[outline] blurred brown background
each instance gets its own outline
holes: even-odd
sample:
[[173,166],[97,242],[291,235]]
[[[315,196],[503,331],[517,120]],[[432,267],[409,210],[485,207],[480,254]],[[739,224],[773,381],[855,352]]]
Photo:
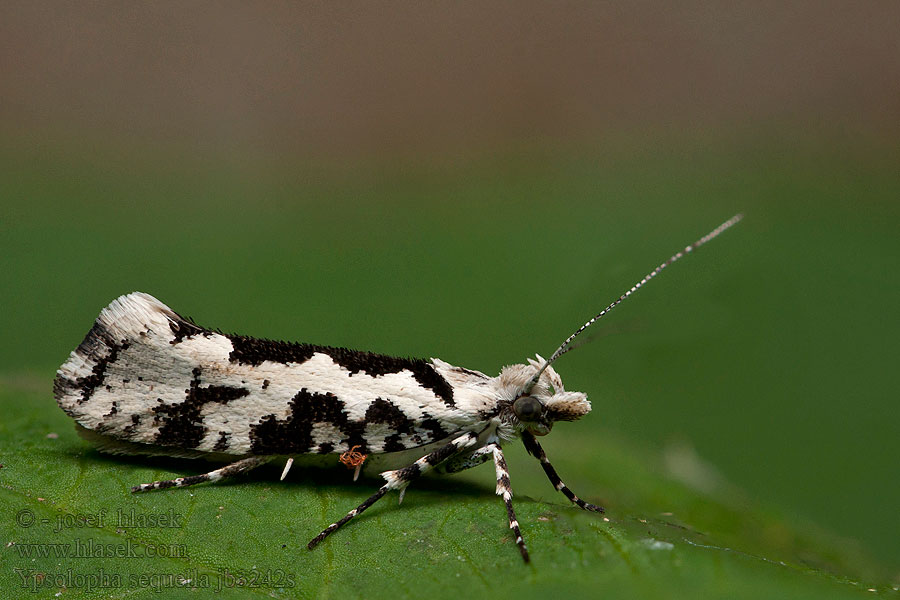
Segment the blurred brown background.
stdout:
[[702,2],[667,3],[543,2],[522,1],[481,4],[232,2],[84,3],[4,2],[0,8],[1,131],[6,135],[79,143],[174,145],[198,153],[304,154],[320,159],[388,153],[434,159],[487,151],[510,144],[620,143],[621,136],[700,136],[754,135],[756,127],[790,138],[816,132],[897,139],[900,127],[900,4],[894,1]]

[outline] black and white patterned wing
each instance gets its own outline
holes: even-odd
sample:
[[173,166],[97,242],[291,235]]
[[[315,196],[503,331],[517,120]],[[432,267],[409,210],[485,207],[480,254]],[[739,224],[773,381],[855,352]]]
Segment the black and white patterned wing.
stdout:
[[460,377],[459,370],[439,361],[398,358],[340,348],[273,341],[219,333],[195,325],[149,295],[137,292],[118,298],[102,311],[90,332],[57,373],[54,390],[58,404],[84,428],[124,442],[238,455],[275,455],[344,452],[357,445],[362,453],[394,452],[429,444],[455,435],[474,422],[477,405],[489,402],[478,395],[477,387],[490,379],[481,373],[464,371],[469,384],[461,393],[447,380]]

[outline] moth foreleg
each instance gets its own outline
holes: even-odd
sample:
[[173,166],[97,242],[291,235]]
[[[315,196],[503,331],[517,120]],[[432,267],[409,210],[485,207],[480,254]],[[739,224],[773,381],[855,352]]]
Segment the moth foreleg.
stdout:
[[269,461],[268,457],[252,456],[227,465],[219,469],[204,474],[178,478],[170,480],[164,480],[146,484],[141,484],[131,488],[132,493],[175,487],[184,487],[208,481],[214,481],[244,473]]
[[522,434],[522,440],[529,454],[530,454],[539,460],[543,469],[548,477],[551,483],[557,490],[562,492],[568,499],[582,509],[601,513],[604,512],[604,508],[584,501],[577,496],[564,484],[547,457],[543,449],[532,434],[525,430]]
[[476,443],[477,435],[471,432],[467,432],[447,444],[424,456],[405,468],[381,473],[386,482],[378,491],[338,521],[330,525],[310,541],[306,546],[311,550],[323,540],[346,523],[364,511],[391,490],[399,490],[402,494],[409,483],[460,451]]
[[492,443],[485,447],[490,448],[494,460],[497,482],[496,493],[503,498],[507,511],[509,523],[509,527],[513,532],[516,537],[515,541],[525,562],[529,562],[530,560],[512,504],[512,493],[508,470],[502,451],[497,443]]

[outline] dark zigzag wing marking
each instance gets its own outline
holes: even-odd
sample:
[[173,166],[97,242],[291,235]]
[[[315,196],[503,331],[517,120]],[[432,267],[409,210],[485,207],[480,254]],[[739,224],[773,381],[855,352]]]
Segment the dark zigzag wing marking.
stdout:
[[219,431],[219,437],[216,443],[213,448],[213,451],[217,451],[219,452],[227,450],[229,447],[229,433],[226,431]]
[[344,403],[331,393],[322,394],[308,391],[304,388],[297,393],[290,402],[291,413],[286,420],[277,419],[274,414],[267,415],[250,427],[251,453],[256,454],[300,454],[310,452],[313,447],[313,425],[317,422],[324,422],[332,424],[344,430],[349,420],[344,410]]
[[286,342],[233,334],[224,334],[204,328],[169,309],[170,327],[174,337],[170,344],[177,344],[196,335],[209,335],[217,333],[231,340],[233,349],[229,356],[230,361],[258,367],[264,361],[283,363],[304,363],[317,353],[325,354],[352,374],[361,372],[374,376],[410,371],[418,383],[434,392],[447,406],[454,407],[453,388],[425,359],[395,357],[364,351],[296,342]]
[[352,374],[361,372],[374,376],[410,371],[418,383],[431,390],[449,406],[455,406],[452,386],[424,359],[393,357],[369,352],[303,343],[276,341],[236,335],[226,335],[232,342],[234,348],[229,357],[232,362],[257,366],[266,361],[281,363],[303,363],[317,353],[328,355],[336,363],[345,368]]
[[207,429],[202,423],[201,411],[206,404],[213,402],[224,404],[232,400],[249,395],[249,389],[237,387],[214,385],[200,387],[201,368],[195,368],[186,399],[182,402],[171,404],[160,404],[151,409],[154,416],[154,424],[162,423],[156,436],[155,443],[162,445],[189,448],[197,447],[206,435]]
[[[349,448],[359,446],[358,451],[364,454],[369,453],[372,449],[366,435],[367,426],[382,424],[393,433],[385,437],[382,451],[387,452],[401,451],[414,446],[402,443],[401,435],[412,434],[417,446],[445,438],[449,435],[435,419],[426,419],[427,429],[416,428],[414,422],[388,400],[378,398],[371,404],[362,420],[350,420],[345,410],[344,402],[331,393],[311,392],[303,388],[290,401],[291,413],[286,419],[279,419],[274,415],[268,415],[250,427],[251,453],[256,454],[299,454],[313,452],[325,454],[333,452],[335,443],[344,444]],[[315,423],[324,423],[335,427],[344,435],[341,439],[316,445],[312,437]]]
[[74,352],[89,362],[93,362],[91,374],[73,379],[58,374],[54,381],[54,396],[58,402],[63,398],[77,393],[80,397],[74,402],[81,404],[85,403],[103,383],[108,366],[117,360],[119,352],[129,347],[128,342],[113,340],[105,325],[96,321]]
[[128,349],[129,345],[127,342],[122,344],[109,344],[110,351],[108,355],[97,360],[96,364],[93,366],[91,375],[76,380],[76,384],[79,388],[82,395],[78,401],[79,405],[85,403],[93,394],[96,388],[100,387],[103,383],[105,376],[107,367],[117,360],[119,352]]

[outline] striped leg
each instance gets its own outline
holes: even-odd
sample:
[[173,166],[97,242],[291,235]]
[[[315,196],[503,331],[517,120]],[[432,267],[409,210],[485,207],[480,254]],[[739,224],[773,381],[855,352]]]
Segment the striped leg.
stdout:
[[456,438],[447,444],[417,460],[412,464],[404,468],[392,471],[386,471],[381,474],[387,482],[378,491],[338,521],[330,525],[310,541],[306,546],[311,550],[333,532],[364,511],[391,490],[399,490],[402,495],[409,483],[461,450],[469,447],[475,443],[478,436],[471,431]]
[[522,434],[522,440],[528,452],[533,456],[539,460],[552,485],[558,490],[562,492],[567,498],[582,509],[601,513],[605,511],[602,507],[588,503],[582,500],[571,491],[562,481],[547,457],[543,449],[532,434],[525,430]]
[[523,558],[526,563],[530,561],[529,555],[521,533],[511,501],[512,493],[508,471],[502,451],[496,443],[491,444],[495,466],[497,482],[496,493],[503,498],[507,511],[509,523],[509,527],[513,532],[516,537],[515,541]]
[[269,461],[269,457],[261,457],[253,456],[235,462],[221,468],[205,474],[178,478],[171,480],[158,481],[147,484],[141,484],[131,488],[132,493],[175,487],[184,487],[208,481],[217,481],[221,479],[234,476],[246,472],[263,464]]
[[454,473],[458,472],[481,465],[492,457],[494,444],[489,444],[468,453],[462,453],[452,457],[443,463],[437,468],[438,472],[447,473]]

